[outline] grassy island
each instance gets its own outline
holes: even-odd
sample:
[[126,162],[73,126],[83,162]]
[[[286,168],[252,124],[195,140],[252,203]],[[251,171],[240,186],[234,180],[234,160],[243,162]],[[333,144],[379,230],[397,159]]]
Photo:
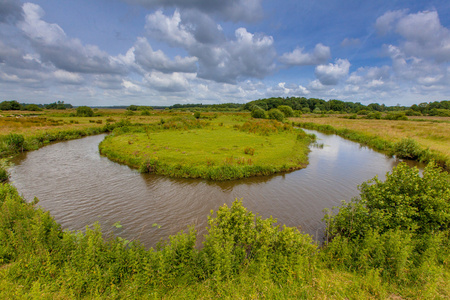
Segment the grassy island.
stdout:
[[118,128],[100,144],[99,148],[101,153],[114,161],[127,164],[132,167],[138,168],[143,172],[155,173],[172,177],[193,178],[203,178],[211,180],[229,180],[296,170],[305,167],[307,163],[308,146],[312,140],[311,136],[306,135],[302,130],[294,128],[290,125],[273,120],[255,120],[245,116],[229,116],[225,115],[203,119],[185,115],[164,120],[162,118],[158,124],[138,125]]

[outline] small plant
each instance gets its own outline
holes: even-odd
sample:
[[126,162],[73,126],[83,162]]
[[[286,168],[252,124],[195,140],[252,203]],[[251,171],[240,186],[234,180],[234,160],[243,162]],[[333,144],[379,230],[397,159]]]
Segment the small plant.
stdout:
[[201,115],[202,114],[198,111],[197,110],[194,114],[194,117],[197,119],[199,119]]
[[255,149],[250,147],[248,147],[244,149],[244,153],[252,156],[254,155]]

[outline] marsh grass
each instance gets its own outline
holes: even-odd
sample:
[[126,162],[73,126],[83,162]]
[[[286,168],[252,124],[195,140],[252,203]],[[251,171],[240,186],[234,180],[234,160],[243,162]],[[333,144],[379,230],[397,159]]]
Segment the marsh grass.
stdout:
[[130,132],[124,132],[124,127],[120,131],[115,131],[100,144],[99,148],[102,154],[115,161],[127,164],[144,172],[166,175],[171,177],[202,178],[214,180],[228,180],[295,170],[304,167],[307,163],[308,146],[311,141],[311,137],[298,133],[303,131],[293,129],[290,125],[271,120],[253,121],[240,121],[232,120],[228,117],[224,117],[212,123],[192,118],[176,118],[167,120],[162,124],[153,126],[145,132],[139,126]]

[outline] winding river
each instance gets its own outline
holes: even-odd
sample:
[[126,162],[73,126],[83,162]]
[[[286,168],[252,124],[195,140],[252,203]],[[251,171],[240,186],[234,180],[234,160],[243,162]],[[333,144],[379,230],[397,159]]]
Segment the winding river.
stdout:
[[[98,221],[106,235],[114,234],[129,240],[139,240],[149,247],[154,246],[161,239],[185,229],[194,224],[201,238],[206,232],[207,216],[225,203],[230,206],[235,198],[243,198],[244,206],[265,218],[271,215],[281,224],[300,227],[302,231],[313,235],[315,239],[320,241],[323,234],[323,209],[339,205],[342,201],[358,196],[358,185],[376,175],[382,178],[399,162],[353,142],[331,135],[314,132],[324,147],[311,147],[307,168],[289,173],[267,177],[259,177],[227,182],[214,182],[192,179],[173,179],[157,175],[141,174],[126,166],[115,163],[99,155],[98,145],[105,135],[94,136],[50,145],[36,151],[25,153],[15,159],[15,165],[11,170],[11,181],[29,202],[36,196],[42,208],[49,211],[65,230],[82,230]],[[119,221],[122,226],[112,226]]]

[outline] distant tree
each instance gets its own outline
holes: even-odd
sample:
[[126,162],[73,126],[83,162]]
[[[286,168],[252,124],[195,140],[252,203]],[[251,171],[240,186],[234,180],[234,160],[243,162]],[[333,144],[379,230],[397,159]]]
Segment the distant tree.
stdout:
[[268,114],[268,118],[271,119],[277,120],[281,122],[284,118],[284,114],[278,109],[274,108],[270,110],[269,110]]
[[77,116],[82,117],[92,117],[94,114],[93,110],[90,107],[86,106],[81,106],[77,108]]
[[255,105],[252,110],[251,114],[252,118],[262,118],[262,119],[266,118],[266,112],[260,107],[256,105]]
[[283,113],[285,117],[293,117],[294,115],[294,110],[289,106],[285,105],[282,105],[278,106],[278,109]]
[[24,108],[25,110],[32,111],[42,111],[43,109],[37,105],[35,104],[28,104],[30,105],[26,105]]
[[21,108],[21,107],[20,103],[14,100],[10,101],[4,101],[0,103],[0,110],[20,110]]
[[138,106],[136,105],[131,105],[127,107],[127,110],[133,111],[137,111],[138,110]]

